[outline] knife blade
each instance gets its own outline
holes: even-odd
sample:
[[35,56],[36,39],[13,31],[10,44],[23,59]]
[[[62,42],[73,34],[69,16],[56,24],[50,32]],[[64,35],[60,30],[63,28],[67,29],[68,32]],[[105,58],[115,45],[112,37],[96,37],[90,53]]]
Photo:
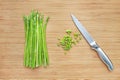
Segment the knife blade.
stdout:
[[71,15],[72,19],[74,23],[83,36],[91,47],[93,49],[98,53],[98,55],[103,62],[108,68],[111,72],[113,69],[113,65],[111,61],[107,55],[105,53],[95,41],[89,33],[85,28],[84,26],[83,28],[83,26],[76,17],[72,14]]

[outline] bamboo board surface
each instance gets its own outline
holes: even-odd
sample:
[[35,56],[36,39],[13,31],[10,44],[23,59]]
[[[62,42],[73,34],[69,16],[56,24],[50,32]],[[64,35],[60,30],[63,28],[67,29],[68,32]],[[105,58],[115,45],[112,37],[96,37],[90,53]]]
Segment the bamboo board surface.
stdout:
[[[0,0],[0,80],[120,80],[120,0]],[[49,16],[50,20],[47,27],[47,42],[49,55],[50,59],[50,63],[49,67],[45,68],[41,67],[33,70],[26,68],[23,65],[24,43],[24,33],[23,14],[28,15],[32,9],[35,9],[45,14],[45,16]],[[93,37],[104,50],[108,56],[109,56],[112,61],[114,65],[114,69],[113,72],[109,72],[106,67],[100,60],[97,55],[89,46],[84,39],[83,37],[81,41],[80,42],[80,43],[75,46],[69,51],[67,55],[64,55],[64,51],[56,45],[58,41],[56,37],[62,37],[65,32],[66,29],[72,29],[74,33],[75,32],[79,32],[78,31],[72,21],[70,15],[72,12],[82,23],[91,34]]]

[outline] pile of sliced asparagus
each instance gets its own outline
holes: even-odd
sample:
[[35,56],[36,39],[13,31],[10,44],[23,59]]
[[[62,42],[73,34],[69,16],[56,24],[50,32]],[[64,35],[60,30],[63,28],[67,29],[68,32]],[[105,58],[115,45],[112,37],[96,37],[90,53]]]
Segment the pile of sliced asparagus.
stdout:
[[39,11],[32,11],[30,15],[26,16],[24,16],[24,22],[25,38],[25,42],[24,57],[24,65],[27,67],[33,68],[41,66],[45,66],[46,67],[49,63],[48,53],[46,39],[46,29],[49,18],[48,16],[45,21],[44,19],[44,15],[43,15],[39,13],[37,12]]

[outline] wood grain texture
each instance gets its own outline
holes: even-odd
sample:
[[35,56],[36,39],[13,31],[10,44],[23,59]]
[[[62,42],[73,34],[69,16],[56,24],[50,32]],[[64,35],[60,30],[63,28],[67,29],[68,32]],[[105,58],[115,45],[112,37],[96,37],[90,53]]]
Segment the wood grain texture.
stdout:
[[[0,0],[0,80],[120,80],[120,0]],[[48,49],[50,60],[50,66],[47,68],[42,68],[42,67],[32,70],[24,67],[23,65],[24,43],[24,28],[23,19],[22,19],[24,14],[26,15],[30,13],[29,12],[34,9],[35,9],[45,14],[45,16],[49,16],[50,18],[49,25],[48,23],[47,30],[47,37]],[[65,32],[66,29],[72,29],[74,33],[75,32],[78,32],[71,19],[70,14],[73,13],[83,24],[91,34],[98,43],[104,50],[113,62],[114,66],[115,67],[113,72],[109,72],[106,67],[100,60],[97,55],[93,50],[91,50],[89,46],[83,38],[80,43],[72,48],[67,55],[64,55],[64,51],[60,48],[56,46],[57,41],[57,37],[62,37],[62,36]]]

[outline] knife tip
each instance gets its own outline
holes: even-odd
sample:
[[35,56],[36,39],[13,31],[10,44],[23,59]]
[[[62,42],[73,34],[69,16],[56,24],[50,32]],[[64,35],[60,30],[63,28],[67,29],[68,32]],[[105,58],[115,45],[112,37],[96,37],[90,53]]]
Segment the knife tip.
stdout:
[[71,17],[73,17],[74,16],[71,12]]
[[71,18],[74,19],[75,17],[71,12]]

